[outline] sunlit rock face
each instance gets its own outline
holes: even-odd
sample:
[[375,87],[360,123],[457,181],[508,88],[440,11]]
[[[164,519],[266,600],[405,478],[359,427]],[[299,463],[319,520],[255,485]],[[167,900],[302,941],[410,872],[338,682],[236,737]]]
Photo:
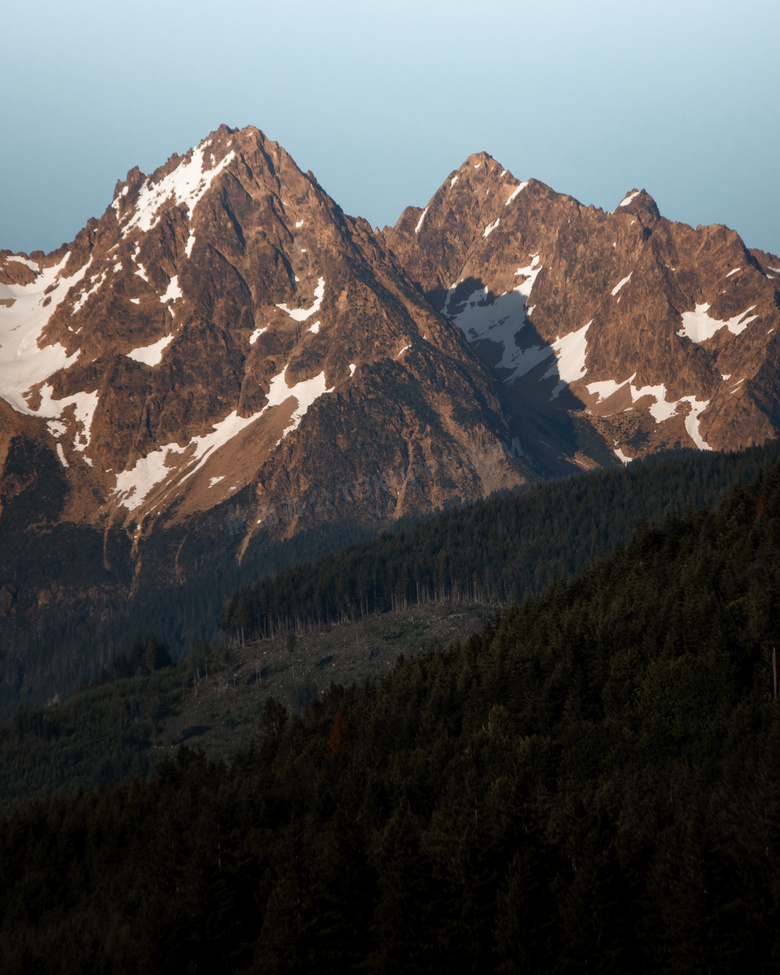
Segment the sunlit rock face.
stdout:
[[[394,227],[374,231],[365,220],[346,215],[319,184],[259,130],[221,128],[183,156],[174,155],[150,177],[132,168],[100,218],[90,220],[74,241],[49,254],[0,252],[0,637],[0,708],[27,687],[64,693],[126,645],[118,620],[146,593],[155,595],[164,623],[168,594],[196,584],[218,611],[239,571],[262,571],[269,546],[347,525],[367,530],[533,481],[623,462],[666,448],[732,449],[777,436],[780,393],[777,364],[779,258],[746,249],[737,234],[722,227],[692,228],[664,220],[645,191],[631,191],[610,214],[581,204],[533,179],[519,181],[483,152],[449,175],[426,208],[408,208]],[[167,624],[184,650],[190,635],[171,617]]]
[[[432,467],[447,455],[449,475],[374,493],[370,514],[392,517],[516,485],[537,473],[513,451],[500,448],[513,440],[497,396],[498,384],[462,338],[417,292],[364,221],[346,216],[309,174],[303,174],[284,150],[255,129],[232,131],[223,127],[183,157],[174,156],[150,177],[132,169],[101,219],[91,221],[73,243],[53,254],[0,256],[0,385],[7,438],[33,435],[56,455],[69,487],[65,517],[124,524],[130,532],[146,531],[155,522],[208,510],[250,485],[260,506],[338,480],[357,480],[418,463]],[[496,459],[474,466],[474,447]]]
[[746,248],[738,234],[722,226],[693,228],[664,219],[646,191],[631,190],[611,213],[583,205],[535,180],[518,181],[486,153],[474,155],[447,178],[425,209],[408,208],[395,226],[382,232],[390,250],[436,308],[460,328],[476,352],[504,383],[504,407],[519,417],[532,407],[548,419],[548,431],[535,431],[558,451],[604,463],[603,445],[624,462],[665,448],[734,449],[776,437],[779,421],[777,372],[779,258]]

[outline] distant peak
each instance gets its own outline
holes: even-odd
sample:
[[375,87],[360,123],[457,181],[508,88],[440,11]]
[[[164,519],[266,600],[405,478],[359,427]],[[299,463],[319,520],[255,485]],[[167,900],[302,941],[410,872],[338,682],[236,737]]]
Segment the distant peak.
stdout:
[[660,213],[654,199],[643,189],[638,189],[634,188],[625,195],[623,199],[618,205],[612,213],[628,212],[649,215],[655,220],[660,219]]

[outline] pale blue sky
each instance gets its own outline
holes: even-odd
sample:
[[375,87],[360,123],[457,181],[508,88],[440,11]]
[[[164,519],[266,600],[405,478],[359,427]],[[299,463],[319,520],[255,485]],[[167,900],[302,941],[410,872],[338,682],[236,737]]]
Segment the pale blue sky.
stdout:
[[90,216],[99,216],[111,201],[115,182],[137,163],[148,174],[176,151],[183,153],[223,122],[235,127],[253,123],[286,148],[304,171],[311,168],[323,186],[347,212],[364,216],[376,226],[394,222],[407,204],[425,205],[440,183],[473,151],[487,150],[518,178],[535,177],[587,204],[613,209],[632,186],[647,188],[665,216],[694,224],[722,222],[738,230],[748,245],[780,253],[780,4],[775,0],[652,0],[544,0],[484,3],[436,0],[308,0],[136,1],[128,5],[86,0],[41,0],[34,4],[13,4],[4,10],[0,94],[0,248],[49,250],[72,238]]

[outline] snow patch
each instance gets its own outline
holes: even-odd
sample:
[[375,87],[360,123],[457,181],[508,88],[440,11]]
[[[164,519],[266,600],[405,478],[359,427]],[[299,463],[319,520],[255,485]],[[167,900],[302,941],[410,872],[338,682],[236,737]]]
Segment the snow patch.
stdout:
[[[277,443],[284,439],[288,433],[297,428],[309,408],[320,396],[332,391],[334,387],[327,388],[324,370],[316,376],[309,380],[304,380],[292,387],[287,386],[285,377],[287,366],[281,373],[271,381],[267,397],[268,403],[261,413],[273,406],[282,404],[291,396],[297,399],[298,405],[292,415],[290,425],[286,427]],[[351,373],[354,372],[354,365],[350,365]]]
[[629,205],[633,199],[634,199],[639,195],[640,191],[633,191],[626,196],[618,205],[617,209]]
[[454,186],[458,179],[458,175],[456,174],[452,179],[450,182],[450,189]]
[[115,493],[123,505],[132,511],[140,505],[155,486],[169,475],[178,457],[187,448],[181,448],[175,443],[171,443],[137,460],[131,469],[122,472],[116,476]]
[[747,317],[756,306],[752,306],[745,311],[726,321],[721,321],[710,316],[708,312],[710,305],[706,304],[697,304],[694,311],[681,313],[683,328],[677,332],[678,336],[689,338],[694,343],[701,343],[710,339],[721,329],[726,326],[733,335],[739,335],[753,321],[757,319],[757,315]]
[[83,391],[61,399],[53,399],[53,390],[49,384],[44,384],[40,389],[41,403],[36,415],[48,417],[59,417],[55,428],[54,424],[47,424],[54,435],[62,437],[68,427],[61,418],[67,409],[72,408],[77,430],[73,443],[75,450],[82,451],[88,446],[93,415],[98,404],[98,395],[97,391],[89,393]]
[[36,264],[29,259],[16,255],[11,255],[4,259],[8,262],[15,262],[23,264],[32,270],[36,272],[36,274],[40,272],[40,266]]
[[709,400],[698,401],[694,396],[684,396],[676,401],[667,401],[665,385],[637,387],[632,384],[635,374],[623,382],[608,380],[590,383],[586,387],[591,394],[598,394],[597,404],[627,385],[632,403],[636,403],[644,397],[650,396],[656,401],[650,406],[649,412],[657,424],[665,421],[678,414],[680,405],[684,403],[689,403],[689,411],[684,420],[685,427],[688,434],[700,450],[711,450],[700,434],[700,416],[709,404]]
[[317,286],[315,289],[315,300],[312,306],[308,309],[289,309],[286,304],[277,304],[276,307],[280,309],[293,319],[300,322],[305,321],[319,311],[324,294],[325,281],[323,277],[319,277]]
[[620,461],[626,466],[631,463],[634,459],[625,454],[620,448],[614,447],[613,451]]
[[737,273],[741,270],[741,267],[737,267],[731,271],[726,275],[727,278]]
[[184,473],[180,477],[181,481],[187,480],[205,463],[206,459],[239,434],[268,410],[286,402],[293,396],[298,404],[293,413],[289,424],[282,433],[277,445],[293,430],[297,428],[309,408],[319,397],[333,390],[326,387],[324,371],[310,380],[304,380],[292,387],[286,386],[286,368],[271,380],[266,404],[260,412],[250,417],[239,417],[236,410],[214,425],[211,432],[194,438],[182,448],[175,443],[168,444],[138,460],[131,469],[118,474],[115,491],[123,505],[131,511],[140,506],[154,488],[173,473],[186,453],[190,453]]
[[518,186],[514,188],[512,192],[506,201],[505,206],[508,206],[518,195],[523,190],[528,186],[529,182],[528,180],[521,182]]
[[611,293],[613,297],[629,282],[632,276],[633,272],[630,272],[629,275],[624,278],[613,288]]
[[183,160],[173,171],[156,183],[151,182],[151,177],[147,178],[141,186],[134,211],[124,226],[123,236],[127,236],[132,230],[137,229],[145,233],[152,229],[159,221],[163,205],[171,199],[174,205],[183,205],[191,215],[198,203],[206,193],[214,180],[230,163],[236,157],[233,149],[216,165],[209,169],[204,169],[206,162],[204,155],[210,143],[206,141],[194,149],[189,160]]
[[209,484],[209,488],[213,487],[225,478],[225,475],[221,475],[214,477],[210,478]]
[[630,380],[619,382],[609,379],[610,380],[597,381],[587,384],[586,388],[590,394],[598,396],[597,404],[607,399],[628,383]]
[[496,365],[509,373],[505,380],[508,384],[527,373],[553,354],[551,346],[539,346],[519,347],[517,339],[527,322],[526,301],[530,295],[536,278],[542,269],[537,254],[532,257],[531,265],[516,270],[515,275],[524,279],[517,287],[494,298],[490,296],[489,289],[475,291],[465,299],[455,299],[456,283],[449,289],[442,312],[462,330],[470,344],[488,340],[501,346],[501,359]]
[[428,211],[428,206],[426,206],[421,215],[415,228],[415,234],[418,234],[423,224],[424,219]]
[[254,330],[252,334],[249,339],[250,345],[254,345],[260,335],[267,331],[267,326],[262,328]]
[[183,297],[183,295],[178,283],[178,275],[172,277],[164,294],[160,295],[160,300],[164,303],[175,301]]
[[318,319],[311,327],[310,325],[309,331],[314,334],[318,333],[320,329],[320,322]]
[[552,345],[557,361],[551,365],[542,378],[559,377],[559,381],[552,392],[551,398],[556,398],[567,386],[586,375],[587,332],[592,322],[592,320],[581,328],[560,338],[556,338]]
[[[4,285],[0,296],[13,302],[10,306],[0,305],[0,397],[7,401],[16,411],[29,415],[58,416],[61,407],[54,408],[52,412],[42,412],[44,404],[37,410],[31,410],[25,394],[34,386],[44,382],[56,372],[74,362],[79,352],[68,355],[64,347],[58,343],[42,346],[38,344],[44,329],[57,307],[63,302],[69,291],[66,282],[78,283],[88,271],[89,263],[68,278],[61,274],[69,256],[68,251],[55,266],[43,269],[33,265],[37,273],[36,279],[26,285]],[[23,259],[19,259],[20,263],[31,264]]]
[[354,374],[356,370],[356,365],[352,362],[349,367],[350,371],[350,376],[351,378]]
[[530,297],[533,286],[538,275],[542,269],[538,253],[532,256],[531,264],[525,267],[517,269],[514,273],[515,277],[523,276],[527,279],[514,289],[526,297]]
[[704,440],[701,436],[700,431],[700,421],[699,417],[709,404],[710,400],[699,401],[693,396],[686,396],[681,398],[680,403],[687,402],[690,404],[690,410],[685,419],[685,428],[691,438],[700,450],[712,451],[712,449]]
[[167,335],[151,345],[140,347],[128,353],[127,356],[136,361],[152,366],[159,364],[162,358],[164,351],[173,339],[174,335]]
[[494,222],[488,225],[485,229],[483,233],[483,238],[487,238],[498,226],[500,222],[500,218],[497,218]]
[[409,344],[405,344],[402,348],[394,357],[395,360],[398,360],[403,353],[408,350],[412,346]]
[[73,313],[80,311],[84,306],[91,295],[97,292],[105,281],[107,274],[108,273],[104,271],[99,277],[94,284],[91,283],[92,279],[90,277],[90,286],[79,298],[74,304],[73,309]]

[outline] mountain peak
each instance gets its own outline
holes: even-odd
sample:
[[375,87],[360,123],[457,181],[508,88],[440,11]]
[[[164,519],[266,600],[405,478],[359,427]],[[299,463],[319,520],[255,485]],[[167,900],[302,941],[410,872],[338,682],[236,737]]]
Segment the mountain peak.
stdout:
[[625,196],[612,213],[617,214],[624,212],[643,217],[646,224],[649,216],[653,224],[662,218],[655,201],[646,190],[633,188]]
[[464,169],[470,166],[475,169],[479,169],[483,165],[490,167],[492,164],[501,168],[494,158],[488,153],[484,151],[480,151],[469,156],[464,162],[460,168]]

